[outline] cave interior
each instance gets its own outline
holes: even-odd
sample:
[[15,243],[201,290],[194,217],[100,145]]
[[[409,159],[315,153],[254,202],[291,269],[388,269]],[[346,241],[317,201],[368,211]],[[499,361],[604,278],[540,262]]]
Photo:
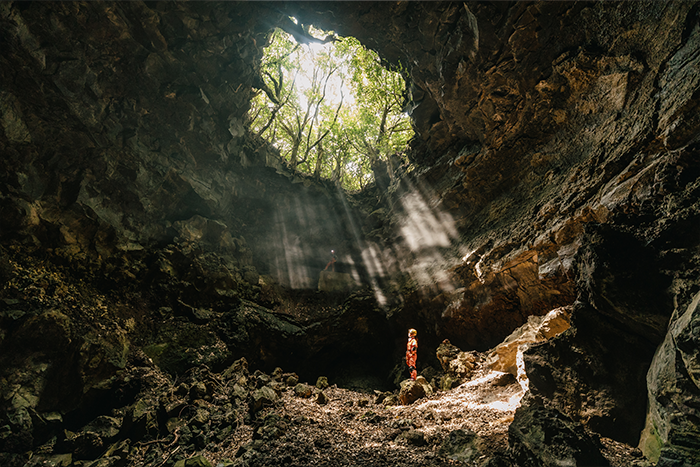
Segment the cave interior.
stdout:
[[[700,465],[700,12],[697,2],[49,2],[0,2],[0,461],[9,467],[32,465],[26,454],[54,439],[56,452],[82,452],[68,466],[117,466],[125,463],[99,464],[96,455],[66,434],[115,409],[130,407],[120,433],[133,433],[141,390],[155,382],[134,378],[137,369],[151,364],[174,384],[199,368],[223,375],[244,361],[251,372],[291,371],[304,382],[326,375],[331,385],[359,391],[395,391],[408,376],[403,358],[408,328],[417,328],[420,347],[418,370],[439,390],[447,371],[438,349],[447,342],[463,355],[481,355],[491,367],[515,331],[556,313],[567,315],[566,327],[518,348],[519,369],[502,361],[499,368],[528,383],[509,432],[509,466],[590,465],[585,449],[565,438],[559,423],[638,448],[642,459],[660,467]],[[303,42],[305,32],[289,19],[354,38],[378,53],[387,68],[401,66],[414,136],[399,162],[379,161],[373,183],[356,193],[290,167],[275,147],[249,130],[248,110],[260,78],[260,60],[273,28],[282,28]],[[526,424],[559,433],[532,443]],[[323,271],[332,249],[339,257],[334,273]],[[576,460],[555,460],[557,448]],[[502,466],[490,456],[478,466]]]

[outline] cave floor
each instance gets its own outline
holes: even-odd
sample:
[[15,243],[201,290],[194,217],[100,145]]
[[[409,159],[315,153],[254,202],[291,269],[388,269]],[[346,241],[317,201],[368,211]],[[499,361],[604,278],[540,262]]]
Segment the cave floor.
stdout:
[[[504,386],[497,386],[499,372],[492,372],[480,376],[449,391],[443,391],[405,406],[386,406],[375,403],[376,395],[352,391],[332,386],[323,391],[328,399],[327,404],[319,404],[312,398],[295,397],[293,387],[285,391],[279,403],[260,412],[256,419],[265,421],[252,426],[241,424],[224,442],[209,445],[201,454],[215,465],[232,465],[226,462],[230,459],[237,459],[234,465],[265,466],[354,466],[358,467],[401,466],[434,466],[479,465],[479,458],[467,463],[452,459],[440,452],[441,445],[451,432],[458,429],[469,430],[477,434],[484,441],[479,451],[492,455],[497,452],[506,455],[508,447],[508,427],[524,393],[517,383]],[[638,450],[622,443],[602,438],[603,453],[613,467],[631,466],[641,455]],[[261,437],[260,432],[265,430],[265,426],[272,427]],[[266,420],[279,420],[276,424]]]

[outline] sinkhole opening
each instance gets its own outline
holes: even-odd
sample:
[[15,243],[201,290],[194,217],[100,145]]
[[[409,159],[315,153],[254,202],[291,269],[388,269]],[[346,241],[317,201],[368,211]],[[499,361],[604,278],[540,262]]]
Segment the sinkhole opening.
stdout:
[[295,26],[291,34],[279,28],[272,30],[265,48],[255,86],[256,91],[248,114],[250,127],[254,133],[276,147],[291,169],[336,182],[347,191],[360,191],[373,182],[378,166],[393,172],[397,165],[405,163],[405,149],[414,134],[409,116],[404,110],[407,101],[404,77],[406,71],[401,65],[390,67],[373,51],[366,48],[354,37],[338,37],[333,31],[323,31],[312,26],[300,24],[295,18],[290,18]]

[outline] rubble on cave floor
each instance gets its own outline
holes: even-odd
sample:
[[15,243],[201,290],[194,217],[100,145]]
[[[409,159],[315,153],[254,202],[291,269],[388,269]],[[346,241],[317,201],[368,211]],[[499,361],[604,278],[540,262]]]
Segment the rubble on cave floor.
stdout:
[[[522,393],[519,384],[498,386],[501,373],[493,372],[448,391],[438,393],[409,405],[392,405],[387,393],[377,392],[370,394],[330,386],[324,389],[298,382],[294,375],[279,373],[272,378],[261,373],[245,376],[243,372],[223,378],[200,371],[199,376],[206,382],[200,391],[203,398],[191,401],[191,408],[182,399],[185,390],[182,385],[158,396],[173,413],[179,409],[178,418],[186,418],[168,435],[135,443],[130,450],[129,465],[176,465],[175,460],[200,456],[215,466],[299,466],[306,465],[335,466],[472,465],[459,460],[464,453],[451,451],[446,442],[451,432],[458,430],[475,434],[480,444],[477,458],[499,456],[507,460],[507,428]],[[231,400],[246,401],[250,410],[256,410],[255,401],[263,387],[274,387],[278,398],[271,394],[256,415],[242,414],[243,403],[234,407],[216,394],[206,394],[206,386],[231,394]],[[222,419],[229,420],[231,429],[216,423]],[[188,398],[200,382],[192,381]],[[168,424],[174,426],[179,423],[171,419]],[[255,389],[261,382],[267,382],[265,386]],[[201,412],[208,414],[205,422]]]
[[[511,374],[491,370],[495,354],[502,369],[516,366],[517,356],[513,342],[520,343],[528,335],[539,335],[542,327],[552,320],[534,319],[489,354],[464,352],[445,340],[436,351],[444,373],[432,369],[430,394],[407,405],[398,404],[399,394],[358,392],[333,386],[300,383],[296,375],[278,370],[269,375],[259,371],[249,372],[243,359],[221,373],[211,372],[205,365],[194,367],[174,380],[141,351],[133,349],[129,363],[102,389],[117,406],[95,414],[81,426],[64,423],[56,413],[40,413],[11,401],[11,409],[0,427],[0,440],[15,453],[0,452],[0,466],[13,467],[52,465],[67,467],[189,467],[193,465],[226,467],[303,466],[467,466],[494,467],[515,465],[510,455],[508,431],[524,389]],[[51,296],[35,292],[33,301],[54,306],[76,305],[75,321],[92,320],[101,308],[98,299],[62,283],[60,275],[36,268],[27,268],[18,278],[29,292],[35,275],[56,291]],[[601,437],[602,452],[612,467],[646,465],[638,449]]]
[[[258,416],[260,426],[252,429],[244,428],[232,444],[223,443],[208,455],[213,465],[226,466],[226,459],[235,459],[231,465],[267,466],[287,465],[350,466],[513,466],[508,454],[508,427],[524,393],[518,383],[502,384],[510,380],[497,371],[483,371],[471,380],[451,390],[442,391],[408,405],[385,405],[384,394],[375,391],[374,395],[333,387],[322,390],[326,401],[320,404],[315,397],[296,397],[293,389],[286,390],[276,406],[264,409]],[[613,467],[636,465],[641,455],[639,450],[613,440],[602,438],[603,454]],[[462,433],[471,440],[461,444],[453,440],[455,433]]]
[[[385,465],[389,466],[416,465],[462,465],[441,447],[453,430],[471,431],[481,438],[490,451],[479,455],[488,456],[507,451],[507,428],[522,393],[518,384],[500,387],[493,384],[501,373],[491,373],[483,377],[454,389],[417,401],[410,405],[384,405],[381,393],[370,395],[334,387],[323,390],[328,402],[321,405],[312,398],[294,397],[289,390],[283,395],[280,406],[265,410],[263,417],[275,414],[288,421],[292,428],[282,437],[262,446],[264,451],[254,454],[251,465],[274,465],[274,459],[281,459],[304,446],[299,452],[302,460],[293,460],[301,465]],[[237,449],[229,449],[229,454]]]
[[[221,373],[212,373],[205,367],[194,368],[186,375],[173,381],[144,359],[125,372],[116,386],[137,381],[141,388],[133,403],[96,418],[80,429],[63,432],[31,453],[31,459],[14,456],[7,465],[23,466],[56,465],[83,467],[114,467],[138,465],[146,467],[176,467],[355,466],[360,467],[399,466],[459,466],[502,467],[514,465],[509,456],[508,429],[524,391],[514,378],[504,378],[504,373],[482,369],[475,371],[471,379],[450,390],[437,392],[407,405],[397,405],[397,392],[359,392],[327,385],[325,378],[320,378],[316,385],[300,382],[298,376],[278,369],[270,375],[257,371],[250,373],[243,358]],[[603,452],[612,467],[637,465],[639,451],[611,440],[602,440]]]
[[[178,432],[162,441],[168,449],[151,451],[142,449],[149,443],[140,442],[138,461],[146,465],[176,465],[175,459],[193,459],[197,457],[219,467],[236,466],[359,466],[490,466],[511,465],[508,455],[508,428],[524,391],[517,383],[503,384],[503,373],[483,371],[471,380],[449,391],[442,391],[408,405],[390,405],[387,393],[368,394],[331,386],[323,389],[297,382],[296,375],[279,373],[270,377],[257,371],[255,376],[230,379],[228,384],[223,381],[220,387],[229,389],[233,399],[241,395],[241,382],[254,386],[266,381],[277,390],[278,398],[273,401],[266,400],[256,415],[236,418],[235,429],[218,433],[215,424],[208,422],[212,432],[206,435],[211,441],[197,449],[197,439],[205,429],[189,429],[190,445],[183,443],[183,436]],[[630,447],[605,439],[605,454],[613,467],[632,466],[638,452]],[[255,411],[256,390],[252,388],[247,396],[248,408]],[[468,442],[455,441],[454,433],[462,433]],[[204,407],[204,401],[196,401],[194,405]],[[283,381],[284,388],[275,384],[275,380]],[[216,413],[210,420],[217,420]]]

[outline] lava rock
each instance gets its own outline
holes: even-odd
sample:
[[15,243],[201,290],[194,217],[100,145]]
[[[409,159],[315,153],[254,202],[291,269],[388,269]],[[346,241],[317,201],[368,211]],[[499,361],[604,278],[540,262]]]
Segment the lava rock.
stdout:
[[401,437],[405,439],[408,444],[419,447],[427,444],[425,437],[423,433],[417,430],[409,430],[402,433]]
[[429,396],[433,394],[432,388],[428,382],[422,376],[418,376],[415,381],[410,380],[406,380],[401,383],[401,387],[399,397],[401,404],[406,405],[410,404],[423,397]]
[[534,404],[522,406],[517,409],[513,420],[508,430],[509,440],[514,458],[524,467],[554,467],[564,465],[574,465],[609,466],[608,461],[602,456],[600,443],[587,434],[581,424],[575,422],[557,410]]
[[329,386],[328,379],[327,377],[323,376],[319,376],[316,382],[316,387],[321,390],[325,389]]
[[308,385],[303,383],[300,383],[295,386],[294,391],[294,392],[297,397],[301,397],[306,398],[311,397],[311,396],[313,392],[312,388]]
[[472,431],[463,429],[459,429],[451,432],[441,445],[438,451],[439,456],[451,460],[465,463],[469,463],[481,456],[481,439]]
[[268,406],[273,404],[280,398],[272,388],[265,386],[252,392],[251,396],[250,409],[252,412],[256,412],[263,408],[264,406]]

